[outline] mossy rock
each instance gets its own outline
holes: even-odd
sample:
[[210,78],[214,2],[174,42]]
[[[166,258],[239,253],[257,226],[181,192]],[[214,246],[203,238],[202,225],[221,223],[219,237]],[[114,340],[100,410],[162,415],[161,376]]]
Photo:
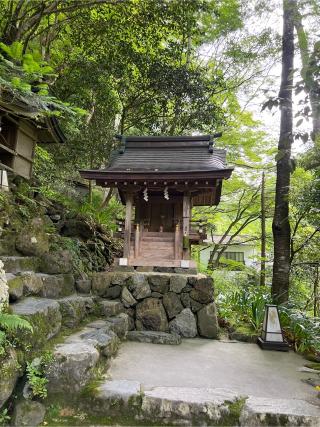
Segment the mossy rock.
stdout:
[[49,237],[47,232],[46,234],[46,226],[45,221],[41,218],[33,218],[18,234],[16,238],[16,249],[24,255],[31,256],[40,256],[45,253],[49,251]]
[[33,327],[33,332],[24,330],[18,330],[17,335],[18,341],[26,347],[37,348],[43,347],[47,342],[47,341],[58,333],[61,327],[61,315],[59,305],[56,301],[48,299],[30,297],[11,305],[12,312],[28,320]]
[[24,400],[17,403],[14,410],[13,417],[13,426],[36,426],[40,425],[43,421],[45,414],[46,410],[44,405],[38,401]]
[[0,374],[0,409],[4,405],[11,395],[14,389],[19,376],[20,368],[18,361],[17,355],[14,349],[10,349],[5,359],[1,361]]
[[63,274],[70,273],[73,268],[73,258],[71,252],[67,250],[56,250],[58,251],[47,252],[42,255],[40,263],[40,271],[44,273],[51,274]]

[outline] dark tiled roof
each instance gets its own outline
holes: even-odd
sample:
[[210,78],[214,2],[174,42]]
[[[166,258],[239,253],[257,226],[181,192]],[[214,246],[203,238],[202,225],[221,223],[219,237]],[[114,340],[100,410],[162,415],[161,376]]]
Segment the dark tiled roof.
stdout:
[[205,136],[185,137],[126,137],[125,146],[113,154],[110,164],[105,170],[116,172],[151,172],[174,171],[178,172],[211,171],[226,169],[226,151],[214,148],[209,149],[210,135]]

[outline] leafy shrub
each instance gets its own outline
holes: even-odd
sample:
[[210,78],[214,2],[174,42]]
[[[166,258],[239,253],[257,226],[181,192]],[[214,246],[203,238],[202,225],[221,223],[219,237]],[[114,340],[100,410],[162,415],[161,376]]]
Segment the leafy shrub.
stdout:
[[0,426],[8,425],[11,418],[8,414],[8,409],[6,408],[1,411],[0,412]]
[[270,289],[267,287],[259,287],[250,285],[252,286],[239,287],[220,294],[217,299],[217,305],[221,316],[231,322],[235,326],[239,325],[242,323],[246,323],[250,325],[254,332],[258,332],[260,329],[263,321],[265,309],[265,305],[270,302]]
[[47,397],[47,390],[46,386],[48,382],[47,378],[45,376],[45,372],[48,365],[51,361],[53,356],[50,352],[46,352],[40,357],[35,358],[32,362],[27,362],[27,366],[26,370],[27,376],[33,395],[33,396],[37,396],[43,399]]
[[293,307],[283,306],[279,307],[281,324],[289,341],[293,343],[295,350],[301,352],[305,352],[320,353],[320,318],[306,316],[307,314]]
[[8,336],[10,333],[11,339],[13,334],[19,329],[23,329],[28,330],[32,332],[33,329],[30,323],[26,320],[16,315],[7,313],[0,313],[0,357],[4,355],[7,347],[13,339],[10,340]]

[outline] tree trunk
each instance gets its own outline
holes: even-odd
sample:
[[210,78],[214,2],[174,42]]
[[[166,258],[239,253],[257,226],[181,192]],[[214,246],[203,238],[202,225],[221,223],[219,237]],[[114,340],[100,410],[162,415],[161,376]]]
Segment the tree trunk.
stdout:
[[315,268],[316,268],[316,271],[314,283],[314,290],[313,288],[314,294],[314,317],[317,317],[318,315],[318,294],[319,276],[319,265],[317,264]]
[[275,303],[284,303],[288,300],[289,288],[290,258],[290,234],[289,211],[290,176],[291,172],[291,147],[293,139],[293,126],[292,97],[293,75],[294,47],[294,17],[293,8],[294,4],[293,0],[283,0],[283,26],[282,49],[282,65],[281,84],[279,93],[281,113],[280,129],[280,133],[278,145],[277,164],[276,192],[275,197],[275,209],[272,227],[274,240],[274,256],[272,286],[272,296]]
[[266,223],[265,200],[265,174],[263,171],[262,175],[261,188],[261,248],[260,259],[261,257],[260,266],[260,284],[261,286],[265,286],[266,267]]
[[314,44],[313,52],[310,55],[310,49],[308,36],[304,28],[300,11],[296,0],[292,0],[294,7],[294,24],[298,38],[298,43],[302,65],[301,76],[304,82],[305,88],[309,96],[312,115],[312,126],[313,124],[312,139],[316,144],[320,144],[320,97],[319,84],[317,79],[318,65],[320,58],[320,50],[319,41]]

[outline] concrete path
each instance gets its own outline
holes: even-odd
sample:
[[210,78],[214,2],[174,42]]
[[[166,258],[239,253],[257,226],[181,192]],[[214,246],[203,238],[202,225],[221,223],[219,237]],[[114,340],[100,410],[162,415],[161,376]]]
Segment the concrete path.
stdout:
[[186,387],[215,389],[219,388],[228,389],[243,395],[265,398],[300,399],[319,405],[319,400],[314,388],[302,382],[302,378],[316,377],[316,374],[298,372],[306,361],[301,357],[292,352],[286,353],[271,351],[262,351],[257,345],[237,342],[225,342],[201,339],[186,339],[179,345],[175,346],[130,342],[123,343],[117,356],[112,362],[108,375],[114,380],[127,380],[140,382],[144,390],[149,390],[155,387]]

